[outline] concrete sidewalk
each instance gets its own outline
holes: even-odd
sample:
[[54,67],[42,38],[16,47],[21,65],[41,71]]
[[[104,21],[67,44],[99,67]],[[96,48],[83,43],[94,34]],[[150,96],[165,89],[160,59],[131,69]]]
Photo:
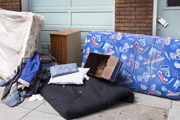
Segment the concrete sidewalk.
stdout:
[[[78,118],[76,119],[81,120],[176,120],[180,119],[180,100],[172,100],[148,95],[135,92],[134,91],[135,97],[134,103],[130,103],[118,102],[114,104],[110,107],[104,110],[91,114]],[[26,98],[24,102],[18,106],[13,108],[11,108],[1,102],[0,103],[0,120],[65,120],[45,101],[33,101],[29,102],[28,99],[30,98]],[[3,91],[4,87],[0,87],[0,96],[2,96]]]

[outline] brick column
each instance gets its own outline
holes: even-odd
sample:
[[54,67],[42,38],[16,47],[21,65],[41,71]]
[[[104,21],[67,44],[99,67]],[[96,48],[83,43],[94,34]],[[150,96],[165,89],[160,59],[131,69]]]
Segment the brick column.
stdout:
[[8,10],[17,11],[21,11],[21,0],[0,0],[0,8],[2,8]]
[[141,34],[152,35],[152,23],[153,5],[153,0],[115,0],[115,31],[118,32],[123,32],[130,33]]

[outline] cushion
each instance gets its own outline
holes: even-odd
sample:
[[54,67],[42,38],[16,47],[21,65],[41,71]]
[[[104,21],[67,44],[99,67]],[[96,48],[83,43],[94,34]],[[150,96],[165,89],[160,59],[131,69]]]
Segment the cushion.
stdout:
[[58,76],[71,73],[78,72],[79,71],[76,63],[71,63],[69,64],[64,64],[50,67],[51,77],[53,77],[53,78]]
[[[104,109],[113,104],[114,102],[119,101],[128,102],[132,103],[134,99],[134,95],[132,91],[129,89],[122,86],[119,86],[108,81],[103,80],[96,78],[92,76],[89,76],[89,80],[85,80],[83,85],[68,85],[64,88],[63,89],[62,85],[57,85],[47,84],[48,81],[44,81],[39,89],[40,94],[44,97],[47,102],[63,117],[66,119],[72,119],[85,115]],[[73,79],[75,78],[70,78]]]
[[41,64],[48,64],[52,62],[56,62],[56,59],[52,56],[46,54],[42,54],[40,55],[41,59]]
[[63,84],[61,85],[68,84],[79,84],[77,85],[83,84],[83,81],[86,74],[89,70],[89,68],[78,68],[79,72],[74,73],[60,76],[58,77],[52,78],[51,76],[49,83],[47,84]]

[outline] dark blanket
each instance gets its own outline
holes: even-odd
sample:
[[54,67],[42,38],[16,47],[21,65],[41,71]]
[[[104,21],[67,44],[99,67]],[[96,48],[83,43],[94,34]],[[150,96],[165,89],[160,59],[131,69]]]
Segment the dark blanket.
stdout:
[[82,85],[68,85],[64,88],[60,85],[48,85],[47,83],[48,81],[43,82],[42,86],[39,89],[40,94],[44,97],[46,101],[50,103],[50,104],[60,115],[66,119],[72,119],[78,117],[97,111],[101,110],[108,107],[110,105],[116,101],[121,101],[128,102],[132,103],[134,99],[134,95],[132,91],[127,88],[120,86],[117,85],[104,80],[101,80],[97,78],[90,76],[89,75],[89,80],[84,80],[84,84]]

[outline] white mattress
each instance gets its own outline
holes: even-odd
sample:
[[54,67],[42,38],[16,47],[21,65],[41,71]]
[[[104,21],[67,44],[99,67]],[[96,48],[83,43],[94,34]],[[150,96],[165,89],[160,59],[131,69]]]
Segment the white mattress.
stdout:
[[40,42],[39,43],[40,32],[44,25],[43,23],[44,19],[43,17],[34,13],[26,12],[17,12],[0,9],[0,58],[0,78],[7,80],[10,79],[8,77],[16,70],[18,65],[19,65],[22,58],[26,58],[28,59],[33,56],[34,53],[37,49]]

